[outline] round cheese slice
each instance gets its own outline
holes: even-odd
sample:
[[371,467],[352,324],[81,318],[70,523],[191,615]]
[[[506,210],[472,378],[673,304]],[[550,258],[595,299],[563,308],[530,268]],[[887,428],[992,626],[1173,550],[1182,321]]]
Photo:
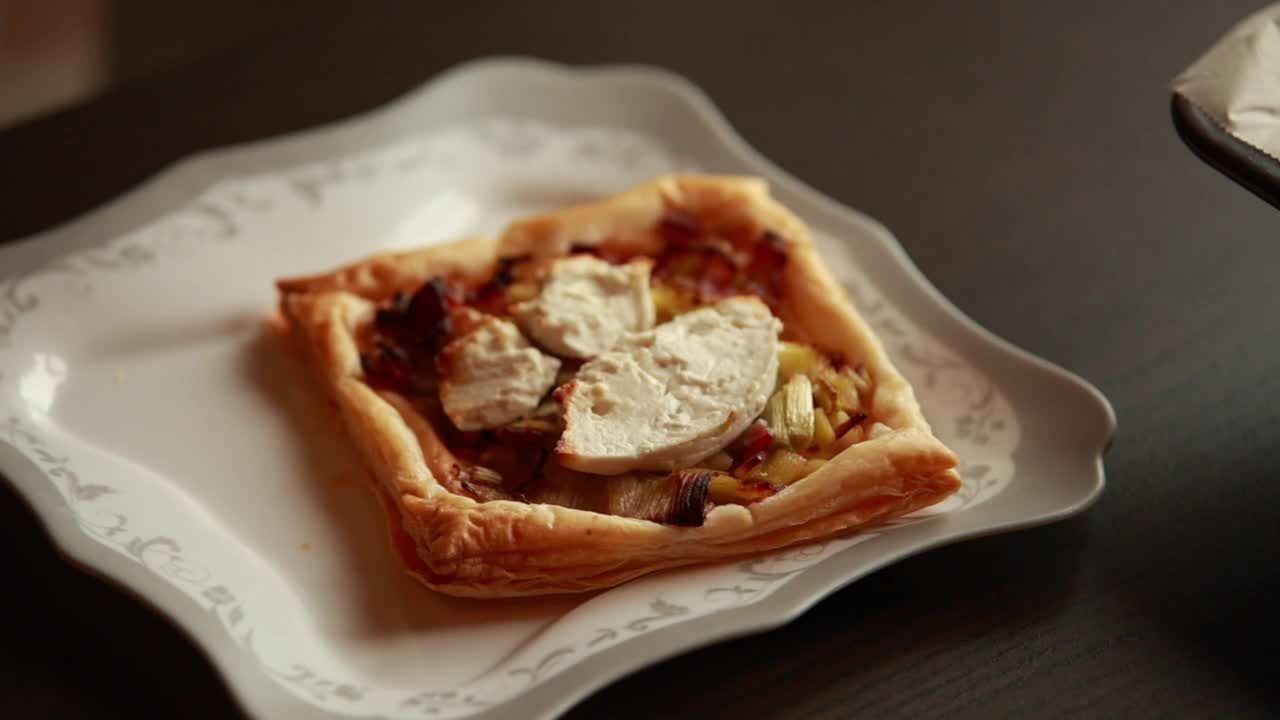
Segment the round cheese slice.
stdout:
[[537,406],[554,382],[560,363],[558,359],[545,355],[529,344],[512,322],[481,314],[478,319],[473,319],[467,333],[449,343],[435,359],[440,377],[439,395],[444,412],[460,430],[469,431],[498,427],[529,415]]
[[649,286],[652,261],[646,257],[620,265],[614,265],[589,255],[574,255],[553,261],[538,297],[513,307],[516,320],[525,334],[544,348],[560,357],[582,359],[594,357],[610,349],[626,332],[646,330],[654,326],[655,310]]
[[556,449],[558,461],[570,469],[599,474],[615,474],[635,470],[668,470],[692,466],[729,445],[762,411],[776,383],[778,336],[782,325],[760,300],[746,296],[726,299],[712,306],[695,310],[648,331],[626,335],[609,351],[583,365],[575,379],[560,390],[565,429]]

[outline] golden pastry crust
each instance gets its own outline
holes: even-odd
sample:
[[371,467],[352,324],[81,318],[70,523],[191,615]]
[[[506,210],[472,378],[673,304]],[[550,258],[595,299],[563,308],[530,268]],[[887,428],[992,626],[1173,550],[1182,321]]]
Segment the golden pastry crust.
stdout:
[[[736,557],[826,537],[899,516],[936,503],[960,487],[955,455],[933,436],[910,387],[824,265],[803,222],[769,196],[765,182],[752,178],[673,174],[597,203],[565,209],[517,222],[496,241],[479,237],[405,253],[378,255],[329,273],[279,281],[282,313],[341,412],[349,432],[370,467],[387,508],[393,540],[410,573],[432,588],[458,596],[495,597],[585,591],[608,587],[659,569]],[[507,500],[477,501],[449,489],[447,475],[453,457],[428,420],[397,392],[372,389],[363,379],[356,332],[372,318],[377,301],[414,288],[437,274],[482,280],[503,257],[564,255],[574,246],[618,243],[644,249],[653,227],[670,207],[736,217],[774,231],[787,242],[782,299],[777,311],[791,333],[828,351],[859,360],[872,381],[871,415],[894,431],[848,446],[815,471],[774,496],[746,506],[719,505],[708,513],[701,527],[680,527],[558,506]]]

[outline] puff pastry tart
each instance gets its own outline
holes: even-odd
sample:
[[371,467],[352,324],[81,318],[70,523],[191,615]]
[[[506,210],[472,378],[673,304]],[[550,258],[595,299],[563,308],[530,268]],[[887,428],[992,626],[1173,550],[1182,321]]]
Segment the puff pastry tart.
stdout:
[[370,467],[388,513],[393,542],[411,574],[438,591],[460,596],[497,597],[594,590],[669,567],[733,558],[844,533],[935,504],[959,488],[955,455],[932,435],[909,386],[824,265],[803,222],[771,198],[763,180],[741,177],[671,175],[596,203],[572,207],[515,222],[497,240],[478,237],[404,253],[376,255],[326,274],[278,280],[284,321],[342,415],[343,424]]

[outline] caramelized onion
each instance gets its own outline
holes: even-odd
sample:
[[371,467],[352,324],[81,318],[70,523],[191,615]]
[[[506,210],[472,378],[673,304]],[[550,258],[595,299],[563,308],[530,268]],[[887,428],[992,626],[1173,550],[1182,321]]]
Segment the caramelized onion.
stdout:
[[404,392],[412,389],[414,383],[412,367],[408,354],[399,348],[379,339],[376,343],[374,352],[362,354],[360,360],[366,383],[374,387]]
[[607,495],[608,483],[604,477],[592,476],[567,469],[553,461],[549,460],[543,465],[543,471],[521,490],[521,494],[527,502],[551,504],[595,512],[609,512]]
[[709,495],[710,481],[715,471],[692,469],[690,470],[676,471],[673,475],[676,485],[675,501],[666,522],[673,525],[693,527],[701,526],[710,507]]
[[451,310],[461,302],[460,293],[440,277],[434,277],[419,288],[411,297],[398,292],[385,308],[380,308],[375,315],[374,328],[379,338],[377,355],[373,359],[374,366],[380,365],[387,354],[385,348],[394,346],[411,367],[424,364],[419,356],[425,351],[425,358],[429,358],[448,338],[451,325]]
[[609,514],[683,526],[700,526],[709,507],[708,494],[710,477],[715,472],[695,469],[679,471],[666,475],[631,473],[607,478],[607,510]]
[[477,499],[483,501],[489,500],[510,499],[511,495],[505,489],[503,475],[493,469],[478,465],[463,466],[459,464],[457,474],[459,483],[463,490]]
[[739,270],[733,259],[718,247],[707,245],[690,246],[669,246],[655,259],[654,276],[676,288],[693,292],[702,303],[712,302],[733,292]]
[[433,277],[416,292],[410,302],[405,315],[408,325],[408,330],[412,335],[409,345],[414,342],[435,351],[448,339],[451,323],[450,310],[461,302],[458,291],[439,277]]
[[712,302],[732,294],[747,292],[754,293],[771,306],[776,306],[781,297],[783,272],[787,259],[786,243],[782,237],[770,230],[759,230],[748,224],[709,227],[704,220],[680,209],[669,209],[654,229],[665,245],[655,260],[654,276],[673,286],[695,292],[701,303]]
[[606,496],[607,500],[606,512],[613,515],[662,522],[666,520],[672,509],[676,492],[670,476],[640,473],[628,473],[606,478],[597,478],[607,486]]
[[568,470],[550,461],[543,475],[532,482],[521,495],[529,502],[554,504],[613,515],[687,527],[701,527],[709,510],[717,504],[748,505],[776,494],[780,488],[769,483],[753,479],[741,479],[724,472],[702,468],[679,470],[663,475],[644,473],[634,473],[605,477]]

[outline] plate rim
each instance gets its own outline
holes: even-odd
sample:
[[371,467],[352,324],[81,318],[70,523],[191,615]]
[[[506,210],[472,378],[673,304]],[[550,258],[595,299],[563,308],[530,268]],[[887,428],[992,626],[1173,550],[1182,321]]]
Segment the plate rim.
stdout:
[[[359,134],[377,137],[379,126],[429,100],[442,87],[457,83],[484,83],[486,75],[519,72],[543,73],[565,82],[643,80],[662,89],[690,108],[727,153],[769,180],[775,191],[792,195],[841,223],[861,225],[874,235],[925,300],[961,329],[992,348],[1079,394],[1095,417],[1086,424],[1095,429],[1091,482],[1085,495],[1074,502],[1038,515],[939,535],[888,553],[853,573],[838,570],[839,552],[805,572],[822,575],[804,584],[788,583],[760,601],[715,612],[714,630],[693,636],[680,622],[653,630],[591,656],[592,673],[571,668],[472,717],[491,718],[505,714],[518,699],[525,717],[553,717],[623,675],[693,649],[785,625],[834,592],[879,569],[927,550],[977,537],[1048,524],[1078,514],[1097,501],[1106,484],[1103,457],[1116,430],[1116,414],[1103,393],[1081,377],[995,335],[960,310],[926,278],[887,227],[876,220],[829,197],[782,169],[749,144],[704,91],[682,75],[656,66],[628,64],[573,65],[524,56],[495,56],[471,60],[449,67],[387,103],[335,121],[271,137],[202,151],[183,157],[126,192],[81,215],[0,247],[0,257],[16,259],[14,277],[25,276],[70,253],[107,243],[137,223],[124,221],[134,206],[150,207],[143,215],[154,218],[197,197],[219,179],[249,172],[245,167],[266,152],[291,157],[299,164],[343,154],[332,142],[345,133],[338,144],[360,149]],[[179,628],[211,662],[240,709],[253,716],[336,717],[330,710],[295,698],[245,659],[247,653],[186,596],[155,579],[145,568],[132,564],[84,534],[42,472],[5,443],[0,443],[0,468],[46,532],[57,552],[70,564],[118,586]]]

